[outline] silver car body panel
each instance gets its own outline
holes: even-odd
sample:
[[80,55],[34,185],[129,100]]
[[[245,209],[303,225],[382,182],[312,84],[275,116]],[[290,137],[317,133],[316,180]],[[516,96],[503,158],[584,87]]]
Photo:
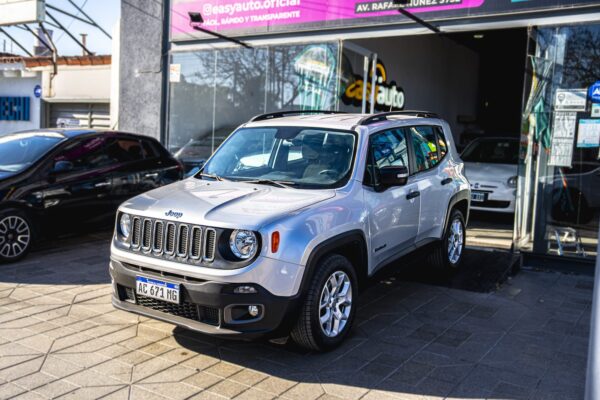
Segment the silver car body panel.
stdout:
[[[134,253],[112,246],[112,257],[119,261],[207,280],[223,282],[257,283],[277,296],[292,296],[298,293],[305,268],[313,251],[322,243],[341,234],[352,231],[362,231],[366,240],[369,276],[394,256],[428,239],[440,239],[443,233],[450,198],[460,191],[469,191],[469,184],[462,171],[463,165],[456,150],[449,126],[444,120],[401,116],[364,126],[356,124],[365,115],[349,114],[334,114],[291,117],[248,123],[244,127],[295,126],[349,130],[357,133],[358,140],[353,170],[346,185],[338,189],[314,190],[283,188],[239,182],[199,180],[193,177],[146,193],[129,200],[118,211],[140,216],[220,228],[253,230],[259,232],[263,240],[258,258],[249,265],[238,269],[219,269],[183,264]],[[448,153],[442,161],[431,170],[411,176],[406,186],[388,189],[377,193],[363,184],[370,134],[390,128],[413,125],[441,125],[448,144]],[[271,253],[270,239],[274,231],[280,232],[280,247],[276,254]],[[423,195],[411,200],[406,200],[407,191],[414,187],[421,191]],[[448,186],[439,182],[449,177],[452,181]],[[168,216],[170,211],[181,217],[177,218]],[[377,255],[382,247],[386,251]]]

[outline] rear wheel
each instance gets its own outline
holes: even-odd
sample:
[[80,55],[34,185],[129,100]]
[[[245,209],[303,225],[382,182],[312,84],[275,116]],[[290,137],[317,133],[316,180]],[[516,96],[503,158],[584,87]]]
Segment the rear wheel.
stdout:
[[465,219],[461,211],[453,209],[450,218],[442,239],[435,246],[429,257],[430,264],[439,270],[450,272],[458,270],[462,262],[466,235]]
[[12,262],[17,261],[25,257],[31,248],[33,233],[31,222],[26,213],[20,210],[14,209],[0,211],[0,262]]
[[356,274],[352,265],[346,258],[340,255],[335,254],[325,257],[316,267],[316,272],[311,281],[306,298],[304,300],[299,318],[291,333],[292,339],[299,345],[306,348],[319,351],[329,350],[339,345],[347,335],[351,328],[355,313],[355,297],[357,293],[357,281]]

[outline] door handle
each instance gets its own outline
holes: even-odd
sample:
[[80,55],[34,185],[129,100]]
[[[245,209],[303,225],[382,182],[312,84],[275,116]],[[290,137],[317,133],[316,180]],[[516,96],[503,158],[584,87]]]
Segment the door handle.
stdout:
[[148,173],[144,175],[144,178],[153,178],[153,179],[158,177],[158,173]]
[[453,180],[453,179],[449,177],[447,178],[442,180],[441,183],[442,185],[446,185],[452,182]]
[[104,182],[100,182],[95,184],[94,187],[98,188],[110,186],[111,184],[110,182],[106,181]]
[[420,196],[420,191],[411,191],[410,193],[406,195],[406,199],[410,200],[411,199],[416,198]]

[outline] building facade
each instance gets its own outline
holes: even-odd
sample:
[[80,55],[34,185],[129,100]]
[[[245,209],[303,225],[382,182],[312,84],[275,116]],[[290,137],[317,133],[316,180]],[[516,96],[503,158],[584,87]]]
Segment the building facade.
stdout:
[[[264,0],[256,1],[222,0],[165,0],[148,3],[136,0],[122,3],[120,41],[119,128],[158,137],[173,153],[187,145],[195,145],[206,158],[232,130],[256,114],[280,110],[319,109],[359,112],[418,109],[436,112],[450,123],[457,143],[465,144],[475,138],[497,136],[519,138],[517,201],[513,242],[517,251],[587,263],[595,259],[600,207],[599,175],[600,100],[591,94],[600,78],[600,5],[597,1],[565,0],[496,1],[486,0],[426,1],[344,1]],[[189,12],[201,13],[203,28],[247,42],[249,49],[192,28]],[[399,12],[399,4],[427,23],[421,24]]]
[[0,104],[0,134],[24,130],[54,127],[73,127],[110,128],[111,68],[111,56],[101,56],[60,57],[55,68],[50,57],[24,57],[6,56],[0,58]]

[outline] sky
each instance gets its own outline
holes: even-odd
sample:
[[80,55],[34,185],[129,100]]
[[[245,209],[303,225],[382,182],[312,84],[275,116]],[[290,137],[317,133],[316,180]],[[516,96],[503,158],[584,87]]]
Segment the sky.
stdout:
[[[104,54],[111,54],[112,44],[111,40],[98,29],[48,8],[46,9],[64,26],[68,28],[71,33],[78,38],[80,33],[88,33],[87,46],[90,51],[99,55]],[[118,22],[120,11],[120,0],[72,0],[80,7],[112,36],[114,27]],[[53,36],[59,55],[82,55],[82,50],[74,41],[61,31],[46,25],[46,28],[54,30]],[[35,41],[33,35],[27,31],[14,27],[2,27],[31,52]],[[3,52],[6,45],[6,52],[22,55],[26,55],[18,46],[14,45],[8,37],[0,32],[0,52]],[[59,8],[69,13],[81,16],[77,10],[66,0],[46,0],[46,4]],[[38,24],[31,24],[30,27],[35,28]],[[46,21],[51,21],[47,16]]]

